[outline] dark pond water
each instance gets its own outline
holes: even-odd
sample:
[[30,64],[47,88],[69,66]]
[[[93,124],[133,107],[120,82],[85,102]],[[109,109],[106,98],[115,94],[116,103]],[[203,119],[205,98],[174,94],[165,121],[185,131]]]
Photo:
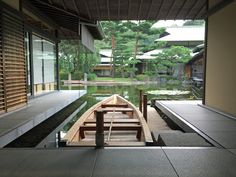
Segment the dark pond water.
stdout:
[[72,86],[74,85],[68,86],[62,86],[61,89],[64,90],[82,90],[87,89],[87,93],[84,97],[80,98],[83,99],[81,100],[87,103],[85,107],[64,127],[64,131],[67,131],[82,114],[92,106],[103,99],[112,95],[113,94],[118,94],[120,95],[134,104],[138,106],[139,100],[139,90],[143,90],[144,93],[148,93],[148,91],[157,90],[170,90],[174,91],[178,90],[185,91],[189,91],[189,93],[188,94],[180,95],[156,95],[148,94],[148,100],[154,99],[154,98],[162,100],[192,100],[196,99],[192,92],[192,89],[190,85],[165,85],[150,84],[146,85],[122,85],[100,86]]

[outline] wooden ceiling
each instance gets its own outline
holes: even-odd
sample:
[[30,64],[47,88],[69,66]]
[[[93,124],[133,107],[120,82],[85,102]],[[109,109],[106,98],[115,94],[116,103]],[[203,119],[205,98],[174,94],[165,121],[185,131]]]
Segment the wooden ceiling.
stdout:
[[[210,13],[212,7],[212,12],[218,9],[218,7],[225,5],[230,2],[235,1],[233,0],[22,0],[23,4],[25,2],[32,4],[36,8],[46,15],[61,27],[73,31],[78,31],[78,24],[82,22],[89,25],[91,29],[97,25],[97,21],[114,20],[166,20],[189,19],[193,20],[198,19],[203,19],[207,17]],[[95,30],[94,34],[99,38],[102,36],[99,34],[99,30]],[[208,2],[210,3],[209,8],[211,8],[207,10]]]
[[47,13],[53,16],[60,16],[65,19],[66,22],[70,20],[66,18],[68,14],[69,15],[75,17],[80,17],[81,20],[85,21],[118,20],[156,20],[163,19],[161,20],[176,19],[203,19],[206,14],[207,10],[207,0],[28,0],[35,6]]

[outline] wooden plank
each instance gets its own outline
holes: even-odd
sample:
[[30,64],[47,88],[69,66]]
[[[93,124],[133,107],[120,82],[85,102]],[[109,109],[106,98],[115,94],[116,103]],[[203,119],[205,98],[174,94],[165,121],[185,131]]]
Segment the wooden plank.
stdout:
[[117,107],[124,108],[128,108],[128,104],[104,104],[100,107],[104,108],[111,107]]
[[[151,144],[153,143],[153,139],[152,138],[151,133],[147,124],[142,114],[132,103],[128,102],[129,106],[130,107],[134,109],[134,113],[140,121],[140,123],[142,126],[142,131],[144,138],[144,142],[145,140],[146,144]],[[118,99],[122,101],[125,101],[125,99],[119,96],[117,96]]]
[[[114,118],[113,123],[139,123],[141,122],[137,119],[118,119]],[[96,123],[96,120],[94,119],[89,119],[91,120],[87,120],[83,123],[86,124]],[[111,122],[111,119],[104,119],[104,123],[107,123]]]
[[133,113],[135,111],[133,109],[129,108],[118,108],[106,107],[108,108],[104,108],[98,109],[106,113],[107,112],[120,112],[125,113],[129,112]]
[[83,124],[85,120],[89,118],[93,118],[94,116],[94,111],[98,109],[103,104],[109,103],[109,102],[113,101],[114,97],[110,97],[110,98],[104,100],[98,103],[93,106],[82,115],[79,119],[70,129],[65,136],[64,139],[68,141],[66,142],[74,142],[75,140],[74,138],[77,134],[81,125]]
[[[114,124],[112,128],[115,131],[136,131],[141,130],[142,126],[141,128],[141,125],[133,124]],[[96,129],[96,125],[90,124],[88,125],[83,125],[80,127],[80,131],[95,131]],[[110,126],[110,124],[104,124],[104,130],[107,131],[109,130]]]
[[[108,141],[110,142],[106,142],[105,145],[106,146],[115,146],[120,147],[118,146],[124,147],[122,146],[128,147],[132,147],[145,146],[145,144],[146,143],[137,141],[135,142],[128,142],[124,141],[126,142],[119,141],[121,142],[116,142]],[[82,141],[78,142],[71,142],[67,143],[67,146],[71,146],[74,147],[79,146],[86,147],[95,146],[95,141]]]

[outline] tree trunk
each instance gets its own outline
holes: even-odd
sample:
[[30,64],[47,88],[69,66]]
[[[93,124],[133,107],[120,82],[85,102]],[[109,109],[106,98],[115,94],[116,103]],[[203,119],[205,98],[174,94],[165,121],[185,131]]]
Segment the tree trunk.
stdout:
[[115,62],[114,52],[115,46],[115,38],[113,34],[112,36],[112,42],[111,40],[112,44],[112,52],[113,66],[113,70],[112,75],[114,79],[116,75],[115,70],[116,69]]
[[[136,57],[138,52],[139,36],[139,32],[140,34],[139,30],[136,35],[135,47],[134,54],[134,61],[136,61]],[[131,78],[134,78],[135,74],[135,62],[134,62],[132,67],[133,69],[132,73],[131,74]],[[140,23],[140,22],[139,20],[138,23],[138,27]]]

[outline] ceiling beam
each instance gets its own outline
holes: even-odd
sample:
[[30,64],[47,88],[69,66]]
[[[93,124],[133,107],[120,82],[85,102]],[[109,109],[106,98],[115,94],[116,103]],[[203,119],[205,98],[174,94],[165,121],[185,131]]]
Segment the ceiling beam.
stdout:
[[108,18],[110,21],[110,7],[109,0],[107,0],[106,2],[107,8]]
[[131,4],[131,0],[128,0],[128,6],[127,10],[128,8],[127,19],[131,19],[129,18],[130,16]]
[[155,19],[158,19],[158,17],[160,13],[162,7],[164,3],[164,0],[161,0],[160,6],[157,11],[157,15],[156,15]]
[[182,4],[177,13],[175,17],[174,16],[175,21],[176,19],[179,15],[185,5],[188,0],[184,0],[183,4]]
[[153,5],[153,0],[151,0],[151,2],[148,9],[147,19],[149,19],[151,13],[151,9]]
[[172,3],[166,15],[166,19],[167,21],[167,17],[169,16],[169,14],[173,8],[174,4],[175,4],[176,0],[172,0]]
[[195,0],[194,2],[187,12],[184,18],[185,21],[186,19],[186,18],[190,13],[193,9],[197,3],[198,0]]
[[100,20],[101,18],[101,14],[100,9],[99,0],[94,1],[96,2],[96,8],[97,6],[96,10],[97,8],[97,12],[98,14]]
[[60,0],[62,1],[63,8],[66,10],[67,10],[66,4],[65,4],[64,0]]
[[41,4],[52,8],[53,9],[63,12],[66,14],[70,15],[77,18],[85,21],[90,22],[90,20],[88,20],[88,19],[81,16],[75,14],[69,11],[67,11],[58,7],[57,6],[46,3],[40,0],[34,0]]
[[204,19],[214,14],[220,10],[224,8],[233,2],[235,2],[235,0],[224,0],[214,6],[208,10],[206,11],[208,12],[201,17],[199,18],[204,18]]
[[117,7],[118,13],[117,11],[118,16],[118,20],[120,20],[120,7],[121,3],[120,0],[118,0],[118,9]]
[[139,20],[140,16],[140,12],[143,2],[143,0],[140,0],[138,11],[137,16],[137,20]]
[[198,16],[201,11],[205,8],[206,8],[207,4],[204,2],[202,6],[201,5],[201,9],[200,7],[198,11],[196,14],[193,18],[194,21]]
[[79,9],[76,2],[74,1],[76,0],[73,0],[73,3],[76,10],[76,12],[78,15],[79,16],[80,15],[79,10]]
[[88,14],[90,21],[92,18],[91,13],[88,5],[87,0],[82,0],[86,7],[86,10]]

